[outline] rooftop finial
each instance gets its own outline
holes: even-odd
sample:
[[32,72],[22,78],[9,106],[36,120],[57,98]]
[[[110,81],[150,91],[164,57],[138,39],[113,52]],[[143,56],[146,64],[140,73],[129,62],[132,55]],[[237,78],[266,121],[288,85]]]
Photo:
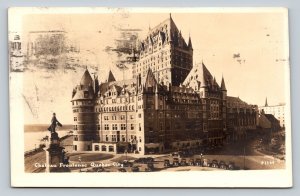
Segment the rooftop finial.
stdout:
[[269,107],[268,106],[267,96],[265,102],[265,107]]
[[169,16],[171,20],[172,18],[171,13],[169,13]]

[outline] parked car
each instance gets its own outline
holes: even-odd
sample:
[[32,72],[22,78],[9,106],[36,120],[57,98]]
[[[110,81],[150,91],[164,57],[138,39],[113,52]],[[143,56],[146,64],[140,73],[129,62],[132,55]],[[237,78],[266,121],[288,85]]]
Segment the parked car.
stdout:
[[180,158],[182,156],[182,152],[180,151],[178,152],[173,152],[171,155],[174,157]]
[[228,170],[235,170],[236,168],[235,163],[231,161],[232,162],[229,162],[228,166]]
[[138,166],[134,166],[131,168],[132,172],[139,172],[140,170]]
[[146,158],[139,158],[134,161],[136,163],[146,163]]
[[219,168],[223,169],[227,169],[228,167],[224,161],[220,161],[219,164]]
[[145,158],[146,163],[150,163],[154,162],[154,158],[150,157],[146,157],[148,158]]
[[132,167],[133,165],[133,163],[131,161],[125,160],[120,163],[125,167]]
[[174,167],[179,166],[179,159],[178,158],[174,158],[173,161],[173,166],[176,166]]
[[214,168],[219,168],[219,165],[217,160],[213,160],[211,164],[211,167]]
[[195,161],[195,165],[198,166],[202,166],[201,159],[199,158],[198,157]]
[[180,165],[183,166],[187,166],[187,162],[185,158],[184,158],[182,159],[181,160]]
[[154,164],[149,162],[148,164],[147,162],[147,167],[151,169],[154,169]]
[[146,157],[142,158],[139,158],[134,161],[136,163],[140,163],[145,164],[149,162],[154,162],[154,158],[150,157]]
[[189,165],[192,166],[196,165],[195,164],[194,159],[191,158],[189,161]]
[[121,172],[127,172],[125,168],[119,168],[118,171]]
[[164,167],[166,168],[171,166],[170,161],[167,159],[165,159],[164,162]]
[[148,167],[146,167],[145,170],[145,172],[150,172],[154,170]]

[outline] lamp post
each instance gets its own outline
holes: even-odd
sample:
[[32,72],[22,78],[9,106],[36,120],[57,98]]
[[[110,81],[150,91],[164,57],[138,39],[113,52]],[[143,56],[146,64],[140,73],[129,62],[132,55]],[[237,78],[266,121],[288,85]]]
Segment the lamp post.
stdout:
[[202,160],[203,156],[202,152],[200,155],[200,166],[203,166]]
[[79,155],[78,160],[80,164],[80,173],[82,171],[81,168],[81,155],[80,157]]

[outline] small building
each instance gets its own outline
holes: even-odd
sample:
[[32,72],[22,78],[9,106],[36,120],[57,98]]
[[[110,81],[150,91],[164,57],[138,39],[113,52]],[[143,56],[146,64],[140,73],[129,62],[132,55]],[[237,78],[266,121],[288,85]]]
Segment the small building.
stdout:
[[260,106],[259,109],[260,111],[264,110],[264,113],[267,114],[271,114],[280,122],[280,126],[283,128],[285,128],[285,103],[281,103],[276,105],[270,105],[269,106],[268,101],[266,97],[265,105],[264,106]]

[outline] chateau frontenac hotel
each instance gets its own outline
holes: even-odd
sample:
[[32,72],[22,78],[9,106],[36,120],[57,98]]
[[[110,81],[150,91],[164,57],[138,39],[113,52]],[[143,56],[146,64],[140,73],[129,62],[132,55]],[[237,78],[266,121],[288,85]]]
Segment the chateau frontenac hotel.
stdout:
[[74,138],[73,147],[74,151],[90,151],[110,153],[117,153],[132,152],[141,154],[160,153],[190,149],[197,149],[207,146],[216,146],[244,138],[246,131],[256,129],[257,106],[247,104],[237,97],[228,97],[224,77],[219,84],[203,63],[193,65],[193,49],[191,37],[186,43],[171,16],[148,32],[147,37],[139,43],[138,54],[138,60],[132,63],[132,79],[126,80],[116,80],[111,70],[105,83],[100,83],[97,77],[92,78],[88,70],[86,69],[79,83],[73,90],[71,102],[74,116]]

